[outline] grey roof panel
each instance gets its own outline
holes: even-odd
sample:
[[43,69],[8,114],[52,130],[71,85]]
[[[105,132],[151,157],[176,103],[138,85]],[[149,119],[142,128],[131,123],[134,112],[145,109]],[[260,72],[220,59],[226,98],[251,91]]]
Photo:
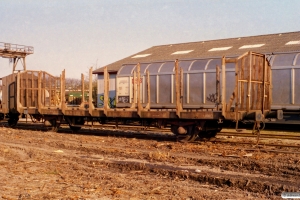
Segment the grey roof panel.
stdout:
[[[235,38],[205,41],[185,43],[174,44],[155,46],[115,62],[107,65],[109,71],[118,71],[122,65],[127,64],[148,63],[163,61],[169,61],[177,59],[188,59],[211,58],[219,58],[224,55],[229,56],[235,56],[240,55],[248,51],[253,51],[261,53],[295,52],[300,52],[300,31],[296,32],[291,32],[287,33],[273,34],[254,36]],[[93,71],[94,74],[103,73],[103,67]]]

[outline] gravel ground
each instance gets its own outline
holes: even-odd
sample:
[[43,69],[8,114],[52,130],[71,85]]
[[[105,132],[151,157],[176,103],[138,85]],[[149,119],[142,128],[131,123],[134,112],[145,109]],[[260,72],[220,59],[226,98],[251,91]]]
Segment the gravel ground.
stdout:
[[[150,139],[140,139],[116,136],[112,133],[107,136],[100,135],[94,130],[86,130],[85,133],[70,134],[60,129],[59,133],[40,131],[15,129],[0,127],[0,199],[281,199],[280,195],[284,191],[299,191],[300,185],[300,154],[267,152],[252,145],[227,144],[208,142],[184,143],[165,141],[158,141]],[[241,141],[250,141],[255,139],[247,138],[242,138]],[[287,151],[299,151],[299,149],[283,149]],[[98,130],[98,131],[106,134],[107,130]],[[276,150],[275,146],[266,148]],[[289,142],[293,144],[298,144],[294,141]]]

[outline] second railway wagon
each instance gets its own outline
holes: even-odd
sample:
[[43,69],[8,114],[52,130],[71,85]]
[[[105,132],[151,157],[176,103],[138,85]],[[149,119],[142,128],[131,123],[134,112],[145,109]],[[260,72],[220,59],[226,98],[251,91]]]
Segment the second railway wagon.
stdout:
[[[277,123],[299,123],[300,97],[300,53],[296,51],[283,53],[266,54],[266,57],[271,67],[272,81],[272,94],[271,110],[283,110],[283,119],[275,121]],[[191,59],[179,60],[179,64],[183,71],[183,80],[185,84],[184,92],[183,105],[190,108],[195,107],[209,108],[214,106],[215,96],[215,88],[214,83],[216,79],[215,72],[215,65],[221,66],[221,58],[217,57],[215,58]],[[173,61],[162,61],[164,62],[141,63],[141,73],[142,77],[140,81],[142,85],[141,92],[142,101],[145,102],[146,95],[146,91],[143,85],[146,84],[145,73],[148,68],[152,75],[150,76],[151,84],[151,92],[155,94],[151,96],[151,102],[153,107],[167,106],[172,107],[172,104],[167,105],[174,100],[174,87],[171,91],[172,84],[164,86],[166,82],[174,83],[174,78],[168,74],[172,69]],[[136,64],[124,64],[118,71],[118,73],[111,76],[110,87],[110,95],[111,107],[119,106],[126,106],[132,98],[132,81],[128,80],[128,76],[133,76],[133,72],[136,68]],[[228,89],[226,92],[226,100],[230,100],[231,92],[234,86],[234,79],[235,67],[233,63],[226,64],[226,86]],[[99,93],[103,93],[103,79],[98,89]],[[117,88],[118,93],[115,92]]]
[[[205,137],[214,137],[220,129],[220,124],[224,119],[237,121],[244,120],[253,120],[259,122],[268,117],[281,118],[282,114],[281,110],[271,112],[271,75],[270,66],[264,54],[248,52],[238,57],[217,59],[205,60],[180,60],[165,62],[142,63],[130,65],[124,65],[113,78],[116,91],[115,105],[112,109],[109,103],[110,89],[109,85],[111,81],[108,77],[109,73],[105,69],[103,87],[104,93],[103,108],[96,108],[90,107],[90,114],[104,119],[129,119],[132,121],[140,120],[142,124],[146,124],[150,125],[154,123],[159,126],[163,126],[170,125],[173,133],[180,136],[185,140],[193,140],[196,136]],[[216,66],[221,64],[221,69]]]

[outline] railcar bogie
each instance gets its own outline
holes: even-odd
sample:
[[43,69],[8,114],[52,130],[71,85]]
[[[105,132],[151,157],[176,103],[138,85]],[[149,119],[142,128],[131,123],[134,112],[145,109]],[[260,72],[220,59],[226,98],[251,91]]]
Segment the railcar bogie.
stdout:
[[44,125],[49,128],[47,129],[53,132],[57,132],[60,126],[63,122],[63,116],[59,115],[45,115],[43,116],[44,124]]
[[15,127],[16,126],[18,121],[19,121],[19,114],[15,113],[9,113],[8,116],[8,125],[11,127]]
[[86,120],[85,119],[84,117],[72,116],[65,116],[65,120],[69,125],[70,129],[75,132],[79,131],[84,124]]

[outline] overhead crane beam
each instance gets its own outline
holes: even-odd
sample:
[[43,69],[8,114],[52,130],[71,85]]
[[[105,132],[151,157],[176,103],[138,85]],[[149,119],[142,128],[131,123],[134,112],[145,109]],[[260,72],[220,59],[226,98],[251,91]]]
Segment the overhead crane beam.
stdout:
[[7,58],[9,58],[13,60],[13,68],[12,72],[13,74],[16,70],[16,67],[19,60],[21,59],[23,60],[22,62],[23,70],[26,70],[26,64],[25,60],[26,56],[34,53],[34,48],[31,46],[20,45],[16,44],[6,43],[0,42],[0,57]]

